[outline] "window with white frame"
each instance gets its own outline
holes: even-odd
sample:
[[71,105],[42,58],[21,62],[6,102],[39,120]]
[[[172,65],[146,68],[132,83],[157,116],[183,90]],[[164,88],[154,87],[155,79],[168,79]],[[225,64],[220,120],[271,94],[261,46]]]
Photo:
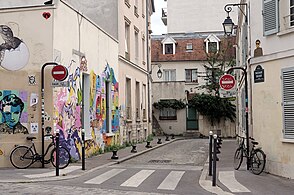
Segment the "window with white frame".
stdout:
[[126,78],[126,86],[125,90],[126,96],[125,95],[126,107],[125,113],[126,115],[126,119],[132,119],[132,109],[131,104],[132,106],[131,97],[131,80],[130,78]]
[[135,60],[138,65],[139,59],[139,32],[137,28],[135,28],[135,33],[134,31],[135,39]]
[[143,84],[142,97],[142,101],[143,115],[143,120],[146,119],[147,119],[147,115],[146,104],[146,84]]
[[193,50],[193,46],[192,43],[187,43],[186,46],[186,50],[189,51]]
[[[177,113],[176,109],[170,108],[162,108],[160,111],[159,119],[162,120],[177,120]],[[161,102],[164,101],[172,101],[170,100],[160,100]]]
[[187,82],[193,82],[198,83],[197,70],[198,69],[185,69],[185,73],[186,77],[185,80]]
[[206,53],[217,53],[219,51],[220,45],[220,39],[214,34],[210,34],[204,41],[206,49]]
[[217,48],[218,42],[208,42],[208,53],[216,53],[218,50],[218,46]]
[[177,43],[175,39],[169,35],[165,35],[167,36],[161,41],[162,45],[162,47],[163,55],[168,54],[175,54],[176,50],[176,45]]
[[126,17],[125,19],[125,58],[129,60],[130,60],[130,22]]
[[279,0],[263,0],[263,13],[262,11],[263,19],[263,23],[264,35],[269,35],[277,33],[279,30]]
[[139,17],[138,10],[138,0],[135,0],[134,11],[134,15],[137,17]]
[[165,54],[173,54],[173,44],[171,43],[167,44],[164,45],[165,49]]
[[164,69],[163,71],[164,77],[164,81],[176,81],[176,69]]
[[145,38],[142,38],[142,64],[145,65],[146,64],[145,59],[146,59],[145,56],[146,55],[145,52],[145,46],[146,48],[145,43]]
[[294,0],[290,0],[290,26],[293,27],[294,25]]
[[286,139],[294,139],[294,130],[293,126],[294,122],[294,114],[293,116],[294,110],[294,85],[293,87],[294,79],[294,67],[290,67],[292,68],[286,68],[282,69],[282,81],[283,87],[282,85],[283,105],[283,127],[284,125],[283,132],[283,137]]
[[142,8],[142,16],[144,19],[145,15],[145,0],[142,0],[142,4],[141,2]]

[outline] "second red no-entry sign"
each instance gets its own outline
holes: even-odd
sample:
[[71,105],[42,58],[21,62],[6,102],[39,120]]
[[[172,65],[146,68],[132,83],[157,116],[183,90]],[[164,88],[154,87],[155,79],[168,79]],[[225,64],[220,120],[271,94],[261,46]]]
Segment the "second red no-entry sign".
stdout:
[[226,74],[222,76],[219,80],[219,84],[222,89],[226,90],[230,90],[234,87],[236,82],[235,83],[235,79],[232,75],[228,74]]

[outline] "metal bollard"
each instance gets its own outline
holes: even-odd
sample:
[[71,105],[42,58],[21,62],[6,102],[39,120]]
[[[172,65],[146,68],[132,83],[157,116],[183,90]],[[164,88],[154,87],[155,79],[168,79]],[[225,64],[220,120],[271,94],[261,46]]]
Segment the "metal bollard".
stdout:
[[112,159],[118,159],[119,158],[117,154],[117,150],[113,150],[113,152],[112,150],[113,154],[111,158]]
[[136,146],[137,145],[132,145],[132,148],[131,153],[137,153]]
[[171,134],[171,139],[175,139],[174,134]]
[[214,140],[214,144],[212,145],[214,145],[213,156],[213,167],[212,182],[212,186],[216,186],[216,167],[217,155],[216,151],[217,141],[217,136],[215,133],[213,136]]
[[82,134],[81,132],[82,140],[82,170],[85,170],[85,129],[82,129]]
[[161,138],[158,138],[157,144],[162,144]]
[[147,148],[151,148],[153,147],[149,144],[152,142],[148,141],[145,143],[147,143],[145,147]]
[[56,176],[59,176],[59,159],[60,161],[59,156],[59,129],[56,129],[56,138],[55,136],[56,142],[56,160],[55,158],[56,162]]
[[169,136],[167,134],[165,141],[170,141]]
[[212,176],[212,145],[213,133],[211,130],[209,133],[209,174],[207,175]]

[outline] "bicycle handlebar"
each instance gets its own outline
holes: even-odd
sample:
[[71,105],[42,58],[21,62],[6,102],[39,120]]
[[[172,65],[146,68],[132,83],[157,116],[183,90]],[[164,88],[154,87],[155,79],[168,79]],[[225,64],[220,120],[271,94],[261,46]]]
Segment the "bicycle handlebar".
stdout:
[[[236,133],[236,137],[243,138],[241,139],[246,139],[246,137],[243,137],[237,134]],[[256,140],[252,137],[249,137],[250,140]]]

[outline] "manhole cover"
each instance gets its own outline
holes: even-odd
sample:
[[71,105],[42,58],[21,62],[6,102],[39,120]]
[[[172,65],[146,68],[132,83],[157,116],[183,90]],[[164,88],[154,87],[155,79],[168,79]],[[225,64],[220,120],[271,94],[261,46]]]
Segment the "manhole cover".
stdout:
[[170,160],[152,160],[148,161],[148,163],[169,163],[172,161]]

